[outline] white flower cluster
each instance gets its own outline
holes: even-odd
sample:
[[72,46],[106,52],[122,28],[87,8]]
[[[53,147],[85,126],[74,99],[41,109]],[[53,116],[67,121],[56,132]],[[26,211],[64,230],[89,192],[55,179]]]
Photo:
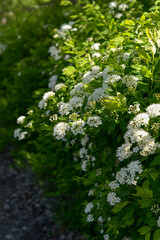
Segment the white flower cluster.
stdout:
[[20,116],[19,118],[18,116],[17,123],[18,124],[23,124],[26,118],[25,116]]
[[59,91],[60,90],[66,89],[66,85],[63,83],[60,83],[56,84],[54,88],[55,88],[55,92]]
[[60,37],[65,38],[67,36],[67,32],[70,31],[75,31],[78,29],[74,28],[73,27],[74,23],[75,22],[71,21],[70,22],[66,24],[66,23],[61,25],[60,28],[60,30],[59,28],[54,36],[54,38],[59,38]]
[[51,116],[50,117],[49,119],[51,122],[56,121],[57,121],[58,117],[58,116],[59,115],[55,114]]
[[104,236],[104,240],[109,240],[109,234],[105,234]]
[[89,141],[89,138],[86,134],[81,140],[81,145],[85,147],[88,141]]
[[91,50],[94,51],[94,50],[98,51],[100,46],[100,43],[95,43],[91,46]]
[[61,102],[60,101],[57,105],[58,109],[59,107],[58,112],[59,112],[61,116],[68,115],[70,112],[70,107],[69,103]]
[[160,116],[160,104],[156,103],[158,104],[153,104],[149,105],[146,109],[146,111],[152,119],[152,117],[155,117]]
[[78,120],[72,123],[71,128],[71,132],[75,135],[79,134],[83,134],[84,132],[84,130],[85,122],[81,119]]
[[88,106],[92,100],[93,101],[99,102],[101,100],[99,99],[107,98],[110,96],[106,95],[105,90],[102,88],[98,88],[94,90],[94,91],[90,96],[89,94],[88,101]]
[[116,13],[114,17],[118,19],[119,19],[124,15],[121,13]]
[[109,8],[112,9],[117,8],[117,2],[112,1],[112,2],[109,3]]
[[140,110],[140,104],[139,103],[135,103],[137,104],[130,105],[128,109],[128,113],[131,114],[133,113],[134,114],[138,113]]
[[38,107],[41,109],[46,107],[47,105],[47,100],[52,97],[56,95],[55,94],[53,91],[48,91],[50,92],[46,92],[43,96],[42,100],[39,102]]
[[98,219],[98,222],[103,223],[104,221],[104,220],[101,215]]
[[89,214],[87,217],[87,222],[93,222],[94,220],[94,218],[92,214]]
[[142,165],[141,165],[139,160],[135,161],[133,161],[129,164],[128,164],[126,168],[125,167],[120,169],[120,171],[116,173],[116,181],[120,183],[120,184],[124,184],[126,183],[130,185],[136,185],[137,183],[137,181],[135,181],[139,178],[135,175],[138,173],[142,173],[143,169],[142,171]]
[[73,110],[75,108],[82,107],[83,103],[83,98],[75,96],[74,97],[70,99],[69,104],[70,104],[70,108]]
[[66,134],[68,130],[69,131],[70,128],[68,124],[64,122],[59,122],[61,123],[56,124],[53,129],[53,136],[55,136],[57,140],[60,140],[61,138],[63,141]]
[[131,87],[136,88],[138,83],[138,78],[132,75],[128,75],[126,76],[122,79],[122,83],[125,84],[129,89]]
[[21,140],[25,139],[25,136],[29,133],[26,131],[22,131],[22,129],[20,128],[18,128],[14,130],[14,137],[17,138],[19,139],[17,140]]
[[116,193],[114,192],[110,192],[107,197],[107,202],[111,203],[109,204],[113,206],[115,205],[115,204],[120,202],[122,200],[118,197],[116,197]]
[[96,58],[94,57],[98,58],[102,56],[101,55],[98,51],[100,46],[100,43],[94,43],[91,47],[91,51],[93,52],[92,57],[92,58]]
[[57,82],[58,76],[57,75],[53,75],[49,80],[48,87],[49,88],[53,91],[55,86]]
[[119,187],[119,183],[118,185],[117,181],[113,181],[109,183],[109,188],[110,186],[111,190],[114,190],[118,188]]
[[[140,151],[141,156],[147,156],[154,153],[157,148],[160,148],[160,143],[156,143],[154,137],[153,139],[149,133],[150,132],[145,131],[142,127],[147,127],[149,123],[150,119],[150,118],[160,116],[160,104],[152,104],[146,108],[146,113],[140,113],[135,116],[129,123],[127,127],[127,131],[124,136],[125,143],[117,149],[117,151],[116,155],[120,161],[124,161],[123,160],[128,158],[129,157],[134,153],[136,153]],[[136,144],[137,146],[134,145]]]
[[123,3],[121,4],[120,4],[118,8],[120,11],[124,11],[129,8],[127,4]]
[[48,51],[50,54],[55,60],[56,61],[57,61],[62,57],[58,54],[60,54],[60,50],[57,49],[56,46],[51,46]]
[[102,121],[100,117],[98,116],[91,116],[93,117],[89,117],[87,121],[87,124],[92,127],[97,127],[102,124]]
[[78,96],[83,94],[84,84],[82,83],[78,83],[78,84],[74,86],[74,88],[70,91],[70,95],[72,96],[77,95]]
[[84,211],[86,214],[91,212],[91,211],[94,206],[95,205],[91,202],[87,204]]

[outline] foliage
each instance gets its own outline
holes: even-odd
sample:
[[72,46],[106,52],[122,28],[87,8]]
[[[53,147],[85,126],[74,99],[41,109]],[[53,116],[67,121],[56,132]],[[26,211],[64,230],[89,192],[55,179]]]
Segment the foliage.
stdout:
[[[121,1],[105,3],[101,1],[78,1],[74,7],[71,1],[63,0],[60,4],[69,10],[70,20],[54,31],[53,40],[46,40],[50,55],[49,59],[42,64],[49,76],[48,89],[44,79],[40,79],[40,84],[34,94],[34,99],[30,103],[26,116],[20,116],[16,122],[21,126],[14,131],[14,136],[24,143],[25,147],[19,153],[22,159],[26,158],[39,178],[48,195],[60,196],[64,204],[63,221],[70,222],[70,226],[86,232],[89,240],[103,239],[158,240],[160,235],[160,192],[159,187],[160,161],[160,142],[159,138],[160,118],[159,88],[160,84],[160,59],[159,55],[160,45],[160,23],[159,2],[157,1],[151,6],[149,1]],[[33,78],[37,83],[37,77],[32,68]],[[40,51],[40,44],[38,44],[36,52]],[[20,67],[24,72],[24,65]],[[147,5],[152,11],[146,9]],[[23,76],[27,76],[25,72]]]
[[[13,2],[9,8],[9,1],[4,1],[1,7],[2,9],[0,29],[1,34],[0,39],[0,77],[1,81],[0,90],[0,114],[1,118],[0,122],[1,128],[1,139],[0,141],[1,149],[7,144],[11,144],[11,139],[13,142],[13,129],[17,126],[15,125],[17,116],[22,114],[28,106],[29,107],[34,101],[33,98],[33,92],[39,88],[46,87],[46,80],[49,76],[49,73],[52,69],[52,65],[49,65],[48,60],[48,49],[52,40],[52,29],[60,24],[63,19],[60,15],[60,7],[57,0],[54,4],[46,5],[39,5],[39,7],[30,6],[29,10],[20,0],[17,5]],[[53,15],[53,9],[56,7],[55,13]],[[8,132],[8,126],[12,130]]]

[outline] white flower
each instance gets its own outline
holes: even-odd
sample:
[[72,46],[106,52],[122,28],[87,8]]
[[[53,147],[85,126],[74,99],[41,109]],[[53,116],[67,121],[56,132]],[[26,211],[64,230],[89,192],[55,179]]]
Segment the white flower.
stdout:
[[109,188],[110,186],[111,190],[114,190],[118,188],[119,186],[119,184],[115,181],[113,181],[109,183]]
[[87,160],[83,160],[82,163],[81,167],[83,171],[87,171]]
[[59,83],[55,85],[55,92],[59,91],[60,90],[66,89],[66,85],[63,83]]
[[53,75],[49,80],[48,87],[49,88],[52,90],[54,90],[54,88],[56,84],[58,77],[57,75]]
[[81,119],[78,120],[72,123],[71,128],[71,132],[75,135],[79,134],[83,134],[84,130],[84,128],[85,122]]
[[117,13],[115,16],[115,18],[119,19],[124,15],[121,13]]
[[51,116],[50,117],[49,119],[51,122],[56,121],[57,121],[58,117],[58,116],[59,115],[55,114]]
[[91,116],[93,117],[89,117],[87,121],[87,124],[92,127],[97,127],[102,124],[102,121],[100,117],[98,116]]
[[109,240],[109,234],[105,234],[104,236],[104,240]]
[[25,116],[20,116],[17,120],[17,124],[23,124],[26,118]]
[[71,97],[69,104],[70,104],[70,108],[72,109],[80,107],[83,105],[83,98],[75,96],[72,98]]
[[55,93],[51,91],[48,92],[47,92],[43,95],[43,99],[39,102],[38,107],[41,109],[46,107],[47,105],[47,100],[52,97],[55,96]]
[[128,5],[123,3],[119,5],[118,9],[122,11],[126,11],[124,10],[128,9]]
[[116,181],[117,181],[122,184],[125,184],[127,176],[127,168],[121,168],[121,170],[120,171],[116,173]]
[[89,71],[85,73],[82,78],[83,78],[83,83],[87,83],[86,84],[91,82],[94,78],[94,76],[92,72],[90,71]]
[[98,219],[98,222],[103,223],[104,221],[101,215]]
[[91,211],[94,206],[95,205],[91,202],[87,204],[84,211],[86,214],[91,212]]
[[130,105],[128,109],[128,112],[129,114],[134,113],[135,114],[139,112],[140,110],[140,104],[139,103],[135,103],[137,104]]
[[125,84],[129,89],[129,87],[133,87],[136,88],[137,87],[138,79],[137,77],[130,75],[128,75],[122,79],[122,83]]
[[64,58],[65,61],[66,59],[66,61],[72,57],[68,54],[66,54]]
[[131,148],[132,144],[130,143],[124,143],[126,144],[122,144],[121,147],[118,147],[116,155],[119,160],[122,161],[125,159],[126,159],[130,156],[132,152],[131,153]]
[[150,117],[155,117],[160,116],[160,104],[156,103],[157,104],[153,104],[149,105],[146,109],[147,114],[148,113]]
[[86,150],[83,146],[83,148],[81,148],[79,154],[80,158],[83,158],[87,153],[87,148]]
[[50,91],[46,92],[43,96],[43,100],[47,100],[52,97],[56,95],[55,94],[53,91]]
[[101,43],[94,43],[91,47],[91,49],[92,51],[97,50],[98,52],[100,44]]
[[134,127],[135,128],[140,128],[142,126],[148,126],[149,121],[150,119],[149,120],[149,115],[146,113],[140,113],[138,114],[134,117],[132,121],[129,122],[131,123],[129,123],[127,128],[129,129]]
[[89,140],[89,138],[86,134],[81,140],[81,144],[82,146],[86,146],[86,145]]
[[48,51],[49,51],[50,55],[56,60],[54,61],[58,61],[61,57],[62,56],[59,56],[60,51],[54,46],[51,46]]
[[18,129],[15,129],[14,133],[14,137],[17,138],[19,139],[17,140],[21,140],[25,139],[25,136],[29,133],[26,131],[22,131],[22,129],[20,128],[16,128]]
[[61,26],[61,30],[63,31],[67,31],[71,29],[72,27],[72,26],[68,24],[64,24],[62,25]]
[[64,138],[66,134],[68,130],[69,132],[69,128],[70,129],[68,124],[64,122],[59,122],[61,123],[56,124],[53,129],[53,136],[55,136],[57,140],[64,139]]
[[100,67],[99,66],[96,66],[92,67],[92,72],[95,74],[99,72],[100,71]]
[[117,6],[117,2],[112,1],[112,2],[109,3],[109,8],[112,9],[116,8]]
[[83,93],[84,84],[82,83],[78,83],[78,84],[74,86],[74,88],[70,91],[70,95],[72,96],[77,95],[82,95]]
[[98,52],[96,52],[92,54],[92,58],[96,58],[94,57],[99,58],[101,57],[101,54]]
[[59,108],[58,112],[62,115],[60,116],[68,115],[70,111],[70,107],[69,103],[61,102],[60,101],[57,105],[58,109]]
[[93,196],[94,194],[94,190],[92,189],[88,192],[88,196]]
[[110,192],[107,197],[107,201],[111,204],[110,205],[114,206],[115,204],[120,202],[122,200],[118,197],[116,197],[116,193],[114,192]]
[[106,89],[100,88],[96,88],[98,89],[95,89],[93,93],[88,97],[88,104],[92,101],[100,101],[100,99],[104,98],[108,98],[108,95],[106,95],[105,90]]
[[89,214],[87,217],[87,222],[93,222],[94,220],[94,218],[92,214]]
[[131,54],[132,53],[127,52],[123,54],[123,60],[126,61],[128,60]]

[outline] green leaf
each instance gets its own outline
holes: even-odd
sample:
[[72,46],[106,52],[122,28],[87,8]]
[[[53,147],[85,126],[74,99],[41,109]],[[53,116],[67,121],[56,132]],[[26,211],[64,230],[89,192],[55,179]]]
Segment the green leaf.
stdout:
[[152,233],[148,232],[145,237],[145,240],[150,240],[151,234]]
[[148,28],[146,28],[146,34],[148,38],[152,40],[153,37],[151,32],[150,32]]
[[153,191],[145,188],[142,188],[138,186],[136,186],[137,193],[135,194],[131,194],[134,196],[145,198],[151,198],[152,200],[153,196]]
[[139,231],[141,235],[146,235],[151,229],[152,228],[148,226],[144,226],[142,227],[137,231]]
[[157,155],[151,163],[150,166],[153,166],[160,165],[160,155]]
[[154,240],[160,240],[160,229],[158,229],[154,232],[153,239]]
[[157,75],[160,71],[160,60],[158,60],[155,66],[154,71],[154,76],[158,76]]
[[152,200],[150,199],[142,198],[142,200],[140,208],[145,208],[149,207],[152,203]]
[[73,5],[71,1],[67,0],[62,0],[60,4],[60,5],[64,6]]
[[115,111],[125,111],[126,109],[126,98],[123,94],[117,93],[117,96],[110,96],[110,99],[104,99],[101,101],[102,105],[106,107],[107,109]]
[[143,66],[141,70],[142,75],[146,77],[150,78],[152,74],[151,70],[149,69],[145,66]]
[[137,47],[136,49],[140,56],[145,59],[145,60],[150,61],[150,55],[149,57],[148,53],[144,52],[146,51],[140,47]]
[[76,68],[72,66],[69,66],[63,69],[63,74],[67,76],[71,76],[72,75],[76,72]]
[[160,173],[160,172],[159,172],[154,169],[150,174],[150,175],[154,182],[156,179],[157,179]]
[[108,134],[109,136],[114,130],[116,126],[115,122],[113,122],[109,125]]
[[117,213],[118,212],[122,210],[120,209],[122,209],[130,203],[129,201],[124,201],[126,202],[123,202],[116,204],[112,210],[113,213]]

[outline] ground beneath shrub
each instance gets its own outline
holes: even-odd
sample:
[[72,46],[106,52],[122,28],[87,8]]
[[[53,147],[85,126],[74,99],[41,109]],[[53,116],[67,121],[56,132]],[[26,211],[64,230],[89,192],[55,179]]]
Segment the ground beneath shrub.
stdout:
[[13,161],[10,155],[10,147],[0,154],[0,240],[66,240],[84,240],[84,238],[80,236],[76,236],[73,231],[67,232],[62,231],[53,220],[53,213],[51,210],[51,204],[44,198],[40,189],[33,181],[33,176],[30,170],[24,170],[16,169],[11,167]]

